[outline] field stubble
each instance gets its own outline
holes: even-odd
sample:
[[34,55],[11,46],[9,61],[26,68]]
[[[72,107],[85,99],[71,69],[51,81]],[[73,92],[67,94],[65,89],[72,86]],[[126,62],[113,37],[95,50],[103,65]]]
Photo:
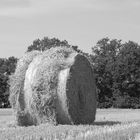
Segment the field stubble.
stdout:
[[49,140],[53,139],[58,140],[64,139],[69,140],[77,139],[75,140],[93,140],[91,139],[100,140],[139,140],[140,138],[140,120],[139,115],[140,117],[140,110],[124,109],[97,109],[96,119],[94,123],[90,125],[75,125],[77,126],[71,125],[60,125],[56,126],[45,124],[38,126],[23,127],[19,127],[15,125],[15,119],[13,115],[12,116],[13,112],[11,109],[1,109],[0,112],[0,140],[8,139],[9,140],[45,140],[49,139]]

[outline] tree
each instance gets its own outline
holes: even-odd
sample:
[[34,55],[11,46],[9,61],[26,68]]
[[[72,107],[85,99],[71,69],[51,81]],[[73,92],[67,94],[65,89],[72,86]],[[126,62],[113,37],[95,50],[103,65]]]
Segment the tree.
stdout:
[[87,54],[82,51],[78,48],[79,47],[75,45],[71,45],[65,40],[62,41],[56,38],[52,38],[44,37],[42,40],[38,39],[34,40],[32,45],[31,45],[27,48],[27,52],[29,52],[35,50],[44,51],[53,47],[61,47],[59,46],[71,47],[76,51],[79,53],[82,53],[87,56]]
[[12,56],[13,57],[9,57],[6,61],[5,64],[7,67],[7,71],[6,71],[8,75],[10,75],[15,72],[16,64],[17,66],[17,61],[18,59]]
[[120,103],[119,106],[123,107],[136,108],[140,108],[140,71],[140,47],[137,43],[130,41],[124,44],[117,57],[116,70],[114,74],[114,78],[115,84],[114,82],[115,87],[117,84],[117,88],[118,88],[122,98],[125,99],[127,98],[128,99],[123,101],[126,102],[121,105]]
[[121,44],[121,40],[117,40],[115,39],[111,40],[108,38],[104,38],[100,40],[99,40],[96,45],[92,48],[92,51],[93,55],[92,60],[94,64],[94,67],[96,75],[96,80],[98,91],[98,97],[99,107],[109,107],[113,106],[113,97],[112,93],[113,81],[113,77],[116,61],[117,56],[118,52],[122,46]]
[[140,47],[137,43],[130,41],[125,43],[121,43],[121,40],[117,40],[115,39],[111,40],[108,38],[103,38],[102,40],[98,41],[96,45],[92,50],[93,51],[92,62],[94,63],[94,67],[96,75],[96,80],[98,91],[98,106],[101,107],[110,107],[129,108],[140,108],[140,94],[139,96],[140,90]]
[[59,39],[55,38],[51,38],[51,39],[47,37],[44,37],[42,40],[38,39],[34,40],[32,45],[29,46],[27,50],[27,52],[29,52],[33,50],[37,50],[42,51],[49,49],[52,47],[65,46],[69,47],[70,46],[66,40],[60,41]]
[[8,100],[9,92],[9,83],[8,85],[9,78],[9,74],[10,76],[13,72],[14,73],[17,62],[17,58],[13,57],[9,57],[8,59],[2,59],[1,57],[0,62],[0,107],[9,107],[10,105]]
[[0,108],[3,107],[1,108],[8,107],[9,106],[8,97],[10,95],[6,94],[8,93],[8,83],[7,85],[8,81],[8,76],[3,74],[0,74]]

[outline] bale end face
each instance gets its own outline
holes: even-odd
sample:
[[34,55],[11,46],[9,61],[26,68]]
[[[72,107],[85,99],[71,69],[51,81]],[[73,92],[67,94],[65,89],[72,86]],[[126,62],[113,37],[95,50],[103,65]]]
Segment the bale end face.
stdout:
[[74,59],[75,59],[74,63],[71,67],[60,72],[59,76],[58,93],[57,93],[59,98],[58,101],[58,122],[64,124],[90,124],[95,120],[96,108],[96,91],[95,80],[92,69],[88,60],[82,55],[78,54]]

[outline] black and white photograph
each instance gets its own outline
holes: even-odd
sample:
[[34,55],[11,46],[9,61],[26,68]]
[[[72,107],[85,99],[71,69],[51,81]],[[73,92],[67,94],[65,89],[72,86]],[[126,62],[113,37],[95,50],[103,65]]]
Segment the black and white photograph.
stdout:
[[140,140],[140,15],[140,0],[0,0],[0,140]]

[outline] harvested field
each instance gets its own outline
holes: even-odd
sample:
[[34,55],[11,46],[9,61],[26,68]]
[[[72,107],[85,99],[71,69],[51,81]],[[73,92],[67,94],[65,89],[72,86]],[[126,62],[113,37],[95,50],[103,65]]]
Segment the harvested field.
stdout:
[[[140,111],[138,110],[124,109],[97,109],[97,113],[95,122],[91,125],[61,125],[55,126],[47,124],[45,125],[35,126],[23,127],[19,127],[15,125],[13,120],[14,118],[12,115],[12,111],[11,109],[9,110],[0,110],[0,119],[2,120],[0,123],[0,140],[8,139],[9,140],[19,140],[17,139],[26,140],[34,140],[47,139],[54,140],[52,139],[62,140],[60,139],[71,140],[75,139],[78,140],[87,140],[85,139],[92,140],[92,139],[99,140],[135,140],[136,137],[139,140],[140,126],[140,119],[137,117],[140,116]],[[126,116],[127,113],[127,118]]]

